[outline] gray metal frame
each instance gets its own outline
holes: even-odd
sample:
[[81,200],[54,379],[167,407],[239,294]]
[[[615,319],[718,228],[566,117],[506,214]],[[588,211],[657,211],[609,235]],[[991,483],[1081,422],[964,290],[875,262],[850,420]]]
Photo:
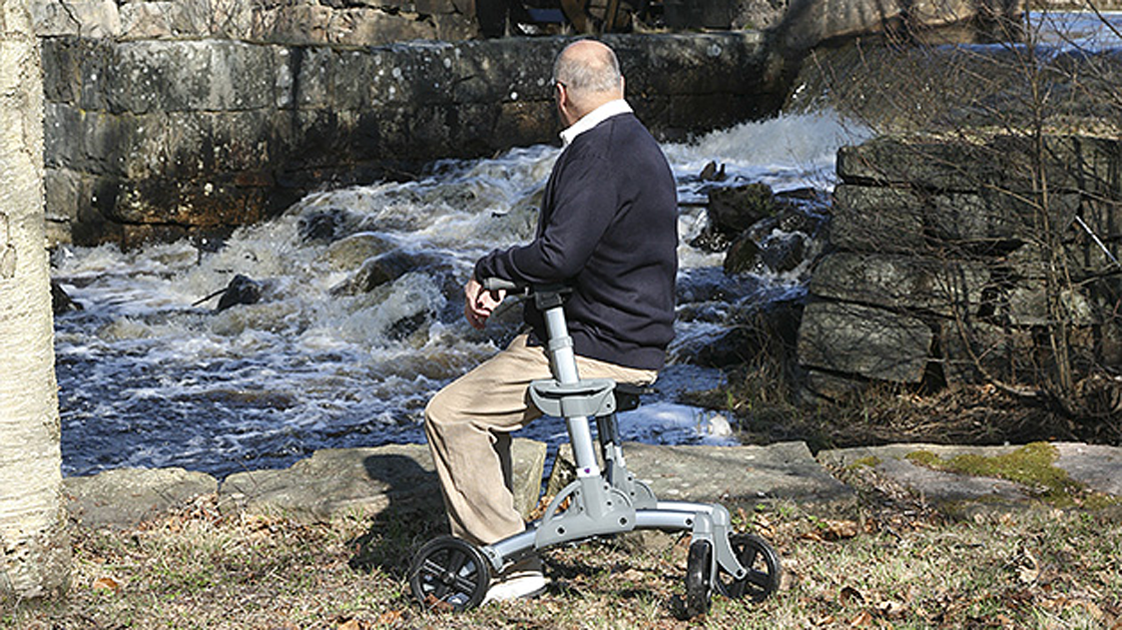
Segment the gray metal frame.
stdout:
[[[637,529],[680,531],[690,530],[694,541],[708,541],[713,551],[710,584],[717,584],[717,569],[722,569],[736,579],[743,579],[749,572],[740,563],[729,541],[732,528],[729,513],[722,505],[658,501],[651,489],[627,470],[615,425],[614,381],[603,379],[581,381],[559,291],[555,288],[537,288],[534,298],[544,314],[548,335],[548,350],[554,379],[532,382],[530,395],[533,401],[544,413],[565,418],[577,469],[577,479],[559,493],[540,520],[530,525],[525,532],[480,548],[497,573],[506,565],[547,547],[588,538],[622,533]],[[605,431],[611,432],[611,440],[600,439],[605,470],[599,466],[590,427],[590,418],[597,418],[602,436]],[[488,288],[511,288],[489,283]]]

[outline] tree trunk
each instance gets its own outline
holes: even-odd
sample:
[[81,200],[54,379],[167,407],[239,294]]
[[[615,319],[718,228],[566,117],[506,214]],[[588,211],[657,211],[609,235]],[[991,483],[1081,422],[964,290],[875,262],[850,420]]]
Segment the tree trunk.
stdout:
[[43,96],[39,44],[34,35],[26,0],[0,0],[0,602],[47,595],[64,589],[69,582],[70,554],[61,499],[60,425],[53,348],[53,328],[45,231],[43,180]]

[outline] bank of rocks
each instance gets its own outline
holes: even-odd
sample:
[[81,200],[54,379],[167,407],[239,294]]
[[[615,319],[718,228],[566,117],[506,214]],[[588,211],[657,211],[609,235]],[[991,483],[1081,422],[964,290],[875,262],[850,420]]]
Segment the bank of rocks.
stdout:
[[[852,481],[865,488],[873,477],[890,480],[914,498],[953,517],[1049,504],[1032,479],[1018,481],[931,469],[918,454],[950,461],[961,456],[980,458],[1015,457],[1030,450],[1043,474],[1064,475],[1075,502],[1067,501],[1058,507],[1070,507],[1085,497],[1099,497],[1096,506],[1117,506],[1122,495],[1122,448],[1071,443],[1037,444],[1021,447],[963,447],[908,444],[823,451],[814,456],[803,442],[791,442],[760,446],[680,446],[626,445],[629,468],[663,500],[718,502],[733,510],[788,503],[828,518],[854,518],[860,505]],[[439,486],[426,445],[390,445],[376,448],[323,450],[287,469],[246,472],[230,476],[220,484],[208,475],[179,469],[110,471],[91,476],[65,479],[71,517],[86,527],[129,527],[182,506],[200,496],[216,496],[223,513],[262,513],[302,520],[324,520],[343,515],[372,518],[400,513],[431,513],[434,520],[443,518]],[[530,516],[541,492],[546,449],[543,443],[515,439],[515,504],[526,518]],[[563,485],[565,465],[555,466],[548,488]]]

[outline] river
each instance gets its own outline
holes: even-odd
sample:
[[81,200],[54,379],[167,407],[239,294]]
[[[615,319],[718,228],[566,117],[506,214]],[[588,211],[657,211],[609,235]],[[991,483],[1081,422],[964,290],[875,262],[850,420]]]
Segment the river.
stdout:
[[[539,196],[558,149],[546,145],[515,149],[493,159],[437,163],[418,181],[353,187],[311,194],[273,221],[240,229],[217,246],[184,241],[123,252],[113,246],[56,250],[53,275],[84,309],[55,319],[64,475],[84,475],[119,467],[181,467],[223,476],[240,470],[285,467],[319,449],[422,441],[421,416],[425,402],[440,387],[492,353],[512,334],[515,316],[479,334],[464,323],[458,288],[481,253],[527,239],[533,230]],[[865,130],[848,126],[828,111],[741,125],[663,148],[676,174],[681,205],[679,307],[691,315],[679,319],[673,357],[717,328],[731,302],[799,290],[806,266],[778,274],[764,267],[731,279],[721,271],[722,257],[688,245],[705,224],[705,188],[763,181],[779,192],[808,187],[828,191],[832,186],[836,148],[865,137]],[[653,443],[732,443],[712,413],[675,402],[679,392],[719,385],[720,372],[672,360],[643,408],[620,417],[624,438]],[[340,239],[348,243],[409,253],[432,262],[368,293],[341,291],[369,250],[348,254]],[[225,286],[236,273],[261,283],[261,301],[216,312],[216,300],[197,302]],[[564,440],[564,423],[544,417],[520,434],[554,443]],[[727,178],[717,183],[698,178],[710,161],[724,165]]]

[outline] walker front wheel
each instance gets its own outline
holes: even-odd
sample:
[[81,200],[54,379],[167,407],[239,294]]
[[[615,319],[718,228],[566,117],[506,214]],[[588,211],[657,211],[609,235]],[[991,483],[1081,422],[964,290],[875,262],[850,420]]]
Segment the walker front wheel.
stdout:
[[410,586],[414,598],[426,609],[461,611],[476,607],[482,602],[490,585],[490,567],[480,551],[474,546],[460,539],[451,537],[441,537],[428,542],[417,552],[410,570]]
[[712,547],[709,541],[703,540],[695,540],[690,546],[687,560],[686,583],[685,614],[687,618],[692,618],[708,613],[711,601]]
[[781,573],[779,556],[766,540],[753,534],[737,534],[730,537],[729,541],[738,560],[749,572],[741,579],[734,579],[726,573],[721,573],[718,578],[718,588],[726,597],[739,598],[745,597],[756,603],[761,602],[777,590],[779,586]]

